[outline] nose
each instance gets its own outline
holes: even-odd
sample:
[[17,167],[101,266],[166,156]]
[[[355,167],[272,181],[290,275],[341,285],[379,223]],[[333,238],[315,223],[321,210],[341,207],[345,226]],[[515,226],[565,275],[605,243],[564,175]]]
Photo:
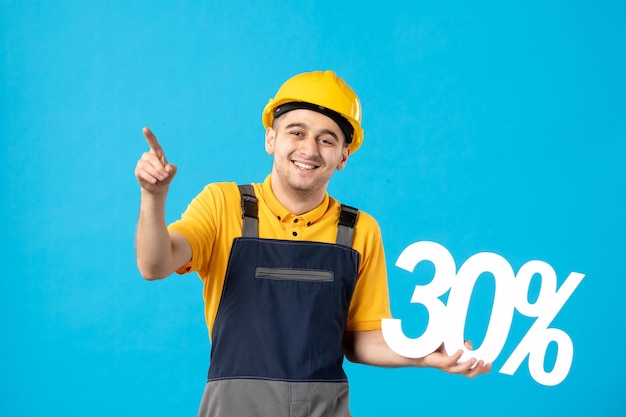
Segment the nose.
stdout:
[[316,137],[310,135],[300,142],[299,152],[304,155],[309,157],[314,156],[319,156],[318,142]]

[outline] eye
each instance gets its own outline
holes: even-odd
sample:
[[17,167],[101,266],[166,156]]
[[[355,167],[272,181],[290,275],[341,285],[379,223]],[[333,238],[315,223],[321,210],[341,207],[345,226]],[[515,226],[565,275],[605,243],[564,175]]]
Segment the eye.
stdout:
[[330,137],[321,137],[320,139],[319,137],[319,142],[325,145],[330,146],[334,146],[336,145],[336,141],[334,138]]

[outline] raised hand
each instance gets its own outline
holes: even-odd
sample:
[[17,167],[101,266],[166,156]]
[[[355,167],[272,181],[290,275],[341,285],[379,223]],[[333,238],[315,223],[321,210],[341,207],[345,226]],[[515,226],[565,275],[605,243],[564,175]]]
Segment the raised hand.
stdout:
[[158,194],[167,192],[168,188],[176,173],[177,169],[175,165],[168,163],[163,150],[156,137],[150,129],[145,126],[143,133],[150,148],[147,152],[143,153],[142,157],[138,161],[135,170],[135,175],[139,183],[144,190],[152,194]]

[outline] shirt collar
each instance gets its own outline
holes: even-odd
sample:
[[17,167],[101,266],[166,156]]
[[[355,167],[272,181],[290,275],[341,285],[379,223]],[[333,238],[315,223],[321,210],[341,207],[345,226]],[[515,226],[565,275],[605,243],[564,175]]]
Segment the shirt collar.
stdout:
[[282,222],[291,222],[295,218],[301,219],[305,225],[311,225],[317,221],[328,211],[330,204],[330,197],[326,192],[322,203],[310,211],[301,215],[295,215],[285,208],[278,200],[274,194],[271,187],[271,174],[269,174],[261,185],[264,200],[271,212]]

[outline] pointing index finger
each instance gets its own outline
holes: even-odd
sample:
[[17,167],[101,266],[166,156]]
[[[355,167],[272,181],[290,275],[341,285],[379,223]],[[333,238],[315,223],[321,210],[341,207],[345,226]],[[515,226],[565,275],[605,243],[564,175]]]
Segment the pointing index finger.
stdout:
[[148,127],[144,127],[143,129],[143,133],[146,139],[151,150],[156,151],[158,150],[162,150],[161,146],[160,146],[156,137],[153,133]]
[[143,127],[143,133],[149,146],[151,151],[155,153],[159,158],[162,158],[164,163],[167,164],[165,157],[164,152],[158,141],[156,137],[153,133],[148,127]]

